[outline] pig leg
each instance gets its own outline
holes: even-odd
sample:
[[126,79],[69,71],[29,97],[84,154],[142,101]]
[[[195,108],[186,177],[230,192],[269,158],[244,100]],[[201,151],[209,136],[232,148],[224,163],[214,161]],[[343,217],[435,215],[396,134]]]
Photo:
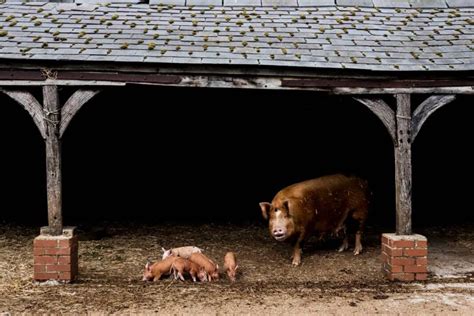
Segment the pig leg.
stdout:
[[359,227],[355,235],[355,242],[354,255],[357,255],[361,253],[363,249],[363,247],[361,241],[362,233],[364,229],[365,223],[365,217],[360,217],[362,218],[358,218],[359,223]]
[[301,249],[301,245],[304,239],[304,234],[301,234],[294,246],[292,259],[292,265],[295,266],[299,266],[301,263],[301,255],[302,251]]
[[173,272],[174,280],[177,280],[178,276],[177,275],[177,271],[173,266]]
[[198,274],[194,271],[190,271],[189,273],[193,281],[194,282],[198,281],[196,279],[196,274]]
[[342,229],[343,238],[344,238],[342,243],[340,247],[338,248],[338,252],[342,252],[348,249],[349,245],[348,241],[348,237],[346,233],[346,228],[345,225]]
[[185,281],[184,277],[182,273],[183,272],[178,271],[177,276],[178,274],[178,276],[181,281]]
[[354,255],[357,255],[361,253],[363,249],[361,241],[361,235],[362,235],[361,231],[358,231],[355,236],[355,244]]

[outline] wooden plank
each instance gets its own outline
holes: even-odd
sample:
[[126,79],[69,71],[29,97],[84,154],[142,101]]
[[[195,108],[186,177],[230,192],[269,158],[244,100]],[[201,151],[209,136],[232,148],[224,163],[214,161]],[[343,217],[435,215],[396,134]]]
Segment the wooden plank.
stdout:
[[382,122],[386,128],[389,133],[394,144],[396,143],[396,131],[395,114],[393,110],[381,99],[357,98],[353,98],[363,104],[373,112]]
[[48,220],[50,233],[54,235],[61,235],[63,223],[62,220],[62,188],[61,165],[61,148],[59,136],[59,129],[61,117],[58,90],[57,86],[52,86],[48,85],[43,87],[43,98],[46,127],[46,153],[47,175],[48,214]]
[[457,97],[454,95],[435,95],[428,98],[418,106],[414,112],[413,116],[412,125],[412,142],[413,142],[427,118],[432,114],[438,109],[447,104],[453,101]]
[[99,90],[87,90],[81,89],[74,92],[72,96],[68,99],[64,105],[61,110],[61,121],[60,126],[59,137],[62,137],[71,120],[84,104],[86,103],[101,91]]
[[396,116],[397,134],[397,146],[395,146],[395,170],[396,192],[396,233],[399,235],[408,235],[412,234],[412,223],[411,219],[412,209],[412,202],[411,198],[412,188],[412,171],[411,148],[412,137],[411,132],[411,102],[409,94],[396,94],[397,106]]
[[4,93],[21,105],[22,105],[25,110],[29,113],[38,129],[40,132],[42,137],[46,138],[44,122],[43,121],[43,115],[42,108],[40,104],[32,94],[26,91],[18,90],[14,90],[0,89],[0,91]]
[[115,73],[101,73],[97,74],[76,72],[66,72],[57,74],[63,79],[33,80],[0,80],[0,86],[40,86],[47,84],[62,86],[123,86],[127,84],[145,84],[163,86],[188,87],[214,87],[260,89],[296,90],[317,91],[346,95],[387,94],[474,94],[474,80],[460,81],[464,84],[472,83],[469,85],[459,85],[458,81],[443,80],[439,81],[431,81],[403,80],[398,82],[390,79],[384,88],[377,82],[385,82],[385,79],[368,78],[355,78],[343,80],[330,80],[326,78],[312,79],[320,84],[300,85],[282,84],[290,79],[283,76],[273,76],[263,75],[259,76],[239,75],[232,76],[211,74],[205,75],[193,75],[189,74],[173,75],[151,75]]
[[450,87],[437,87],[415,88],[356,88],[340,87],[334,88],[331,92],[335,94],[348,95],[352,95],[356,94],[360,95],[371,94],[466,94],[470,95],[474,94],[474,86],[452,86]]
[[[327,78],[292,78],[290,79],[286,78],[282,79],[282,87],[305,87],[309,88],[314,87],[318,88],[329,87],[363,88],[377,88],[381,89],[386,88],[420,88],[443,87],[449,87],[458,85],[457,81],[443,79],[435,80],[429,79],[419,80],[397,79],[385,78],[385,80],[370,78],[361,79],[349,78],[338,78],[331,77]],[[474,86],[474,80],[464,80],[463,83],[468,86]]]
[[0,80],[0,86],[8,87],[13,86],[42,86],[46,85],[67,86],[82,86],[86,87],[91,86],[124,86],[127,84],[124,82],[100,81],[92,80],[59,80],[50,79],[46,80],[40,80],[36,81],[26,80]]

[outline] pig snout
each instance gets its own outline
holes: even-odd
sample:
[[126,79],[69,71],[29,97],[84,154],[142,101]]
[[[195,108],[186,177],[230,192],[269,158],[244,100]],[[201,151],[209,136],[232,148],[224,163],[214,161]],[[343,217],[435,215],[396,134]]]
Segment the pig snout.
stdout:
[[287,231],[285,227],[274,227],[272,230],[272,236],[278,241],[282,241],[286,239],[287,237]]

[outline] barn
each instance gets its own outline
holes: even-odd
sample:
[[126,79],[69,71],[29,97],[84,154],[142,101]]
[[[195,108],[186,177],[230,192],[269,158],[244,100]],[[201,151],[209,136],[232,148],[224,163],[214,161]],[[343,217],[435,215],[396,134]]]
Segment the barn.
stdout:
[[470,177],[469,128],[474,89],[474,4],[466,0],[190,0],[136,1],[103,3],[85,0],[68,3],[19,3],[7,0],[0,8],[0,102],[5,105],[3,133],[7,163],[4,168],[8,184],[4,216],[47,222],[34,242],[34,280],[75,280],[78,274],[77,238],[73,227],[77,218],[156,221],[165,220],[257,220],[259,200],[268,200],[284,185],[329,173],[353,173],[368,178],[374,190],[374,223],[392,229],[381,236],[382,271],[389,280],[427,280],[427,238],[414,230],[412,223],[463,221],[474,220],[466,208],[470,191],[458,183]]

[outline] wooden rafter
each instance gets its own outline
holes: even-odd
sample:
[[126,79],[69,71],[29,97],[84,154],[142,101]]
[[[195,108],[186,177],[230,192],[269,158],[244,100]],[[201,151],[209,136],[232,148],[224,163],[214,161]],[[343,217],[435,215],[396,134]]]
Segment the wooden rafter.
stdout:
[[95,90],[90,90],[80,89],[75,91],[72,96],[68,99],[64,105],[61,110],[60,136],[61,138],[70,122],[75,115],[81,108],[81,107],[101,91],[97,89]]
[[363,104],[373,112],[382,122],[388,131],[394,143],[396,143],[396,136],[395,132],[396,128],[395,117],[394,111],[381,99],[357,98],[353,98]]
[[44,118],[42,106],[32,94],[26,91],[22,90],[18,90],[0,89],[0,91],[4,93],[21,105],[30,115],[41,134],[44,139],[46,138],[46,131],[44,123]]
[[453,101],[457,97],[454,95],[433,95],[428,98],[417,107],[413,114],[412,126],[411,127],[412,140],[415,139],[422,126],[429,116],[435,112],[436,110],[449,103]]

